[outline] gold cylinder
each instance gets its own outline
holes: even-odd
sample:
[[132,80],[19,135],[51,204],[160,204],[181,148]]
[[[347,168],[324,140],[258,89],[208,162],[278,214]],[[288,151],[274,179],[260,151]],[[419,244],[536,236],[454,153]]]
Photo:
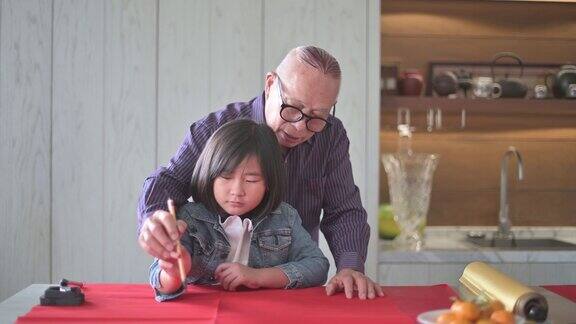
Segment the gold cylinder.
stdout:
[[466,266],[459,280],[464,287],[475,296],[482,296],[489,300],[497,300],[503,303],[506,310],[532,320],[542,321],[546,319],[548,311],[548,305],[546,299],[540,294],[496,269],[482,262],[472,262]]

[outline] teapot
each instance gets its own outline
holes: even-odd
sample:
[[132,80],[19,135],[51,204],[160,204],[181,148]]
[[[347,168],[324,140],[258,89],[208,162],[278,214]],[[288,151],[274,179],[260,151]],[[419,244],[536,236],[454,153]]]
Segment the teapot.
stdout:
[[[565,65],[561,67],[561,69],[556,75],[552,75],[553,79],[553,83],[551,87],[556,98],[565,98],[576,99],[576,91],[574,90],[576,87],[576,65]],[[548,85],[549,77],[546,80]]]
[[[520,80],[523,75],[523,63],[520,57],[515,54],[511,52],[502,52],[495,55],[492,62],[491,66],[491,70],[492,78],[496,83],[500,85],[500,93],[497,97],[506,98],[524,98],[527,93],[527,88]],[[520,68],[519,76],[517,79],[511,78],[506,74],[504,78],[498,81],[496,79],[494,69],[497,62],[503,58],[511,58],[515,60],[518,64]]]
[[433,79],[432,83],[434,92],[439,96],[448,96],[456,93],[458,89],[458,76],[454,72],[450,71],[443,71],[436,75]]

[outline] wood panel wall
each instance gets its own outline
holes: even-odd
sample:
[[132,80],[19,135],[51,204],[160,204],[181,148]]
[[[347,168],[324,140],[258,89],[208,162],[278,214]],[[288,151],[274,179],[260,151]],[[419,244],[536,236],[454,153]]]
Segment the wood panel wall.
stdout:
[[[436,100],[428,98],[384,97],[382,103],[381,152],[396,150],[396,108],[401,107],[412,109],[413,122],[419,130],[415,135],[416,150],[440,153],[442,157],[435,179],[431,203],[429,225],[495,225],[497,221],[499,198],[500,157],[509,145],[517,146],[525,157],[526,181],[512,181],[512,165],[510,175],[513,225],[576,225],[576,175],[574,166],[576,161],[576,112],[573,101],[483,100]],[[513,51],[529,63],[576,63],[576,4],[513,1],[409,0],[403,1],[381,0],[381,63],[396,64],[400,71],[409,68],[416,68],[426,75],[429,61],[472,61],[489,62],[495,53],[502,51]],[[426,112],[431,106],[443,110],[444,129],[430,133],[426,132]],[[380,201],[388,201],[386,175],[381,168],[380,179]],[[467,109],[466,129],[460,129],[460,109]]]
[[533,2],[441,0],[437,1],[415,0],[396,1],[390,0],[382,0],[381,11],[381,62],[397,64],[401,70],[415,67],[425,74],[430,61],[490,61],[496,52],[507,51],[515,52],[527,62],[540,63],[576,63],[576,3],[551,3]]
[[[512,225],[531,226],[576,226],[576,111],[574,101],[566,100],[548,100],[544,101],[520,99],[480,100],[403,97],[389,97],[382,100],[381,153],[397,151],[397,134],[396,127],[398,107],[409,107],[411,112],[411,123],[414,128],[413,147],[414,151],[440,154],[440,162],[434,177],[428,225],[496,225],[499,211],[501,158],[509,146],[515,146],[523,156],[524,180],[517,181],[517,161],[511,158],[508,167],[509,200]],[[430,107],[439,107],[442,112],[442,129],[427,130],[426,115]],[[389,201],[387,176],[381,166],[380,180],[381,186],[380,199],[384,202]],[[466,111],[466,126],[461,128],[461,109]]]
[[[379,104],[378,74],[379,56],[379,3],[374,1],[351,2],[346,0],[286,1],[242,0],[193,1],[143,0],[102,1],[80,0],[0,0],[0,181],[0,215],[2,223],[0,236],[0,301],[31,283],[56,282],[62,278],[90,281],[121,282],[146,282],[150,259],[139,249],[136,240],[136,203],[144,178],[173,155],[192,122],[230,101],[243,101],[259,95],[263,89],[265,72],[274,68],[289,49],[302,44],[313,44],[326,48],[339,59],[344,72],[338,112],[348,131],[353,172],[373,227],[376,223],[377,182],[369,180],[377,171]],[[367,267],[367,273],[376,278],[377,232],[373,232]],[[321,245],[328,256],[327,246],[324,241]]]

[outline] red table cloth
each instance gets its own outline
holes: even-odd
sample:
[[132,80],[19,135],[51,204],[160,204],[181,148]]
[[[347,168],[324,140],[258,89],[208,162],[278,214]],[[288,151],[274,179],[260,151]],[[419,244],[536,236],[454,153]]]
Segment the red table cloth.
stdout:
[[570,300],[574,302],[576,302],[576,285],[547,285],[542,287],[553,292]]
[[160,303],[153,300],[153,291],[148,285],[134,284],[86,284],[83,289],[86,300],[85,304],[78,306],[34,306],[30,312],[18,318],[18,322],[60,322],[64,321],[85,323],[136,322],[156,322],[169,323],[173,322],[212,323],[315,323],[414,323],[418,314],[433,309],[447,308],[451,304],[450,297],[456,295],[448,285],[422,286],[384,287],[386,296],[372,300],[346,299],[343,293],[332,296],[326,296],[324,287],[290,290],[258,290],[235,292],[224,291],[219,286],[209,287],[189,286],[187,293],[176,300]]

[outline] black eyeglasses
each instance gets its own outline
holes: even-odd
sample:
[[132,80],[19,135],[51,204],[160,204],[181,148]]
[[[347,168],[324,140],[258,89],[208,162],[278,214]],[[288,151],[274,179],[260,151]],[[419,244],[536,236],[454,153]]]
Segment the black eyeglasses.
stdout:
[[[303,113],[301,109],[285,103],[283,98],[281,81],[279,76],[276,73],[275,75],[278,81],[278,85],[279,93],[281,101],[281,106],[280,115],[283,120],[293,123],[302,120],[305,116],[306,120],[306,126],[309,131],[316,133],[323,131],[325,129],[326,125],[330,125],[330,122],[323,118],[319,117],[314,117]],[[331,108],[333,116],[335,115],[336,104]]]

